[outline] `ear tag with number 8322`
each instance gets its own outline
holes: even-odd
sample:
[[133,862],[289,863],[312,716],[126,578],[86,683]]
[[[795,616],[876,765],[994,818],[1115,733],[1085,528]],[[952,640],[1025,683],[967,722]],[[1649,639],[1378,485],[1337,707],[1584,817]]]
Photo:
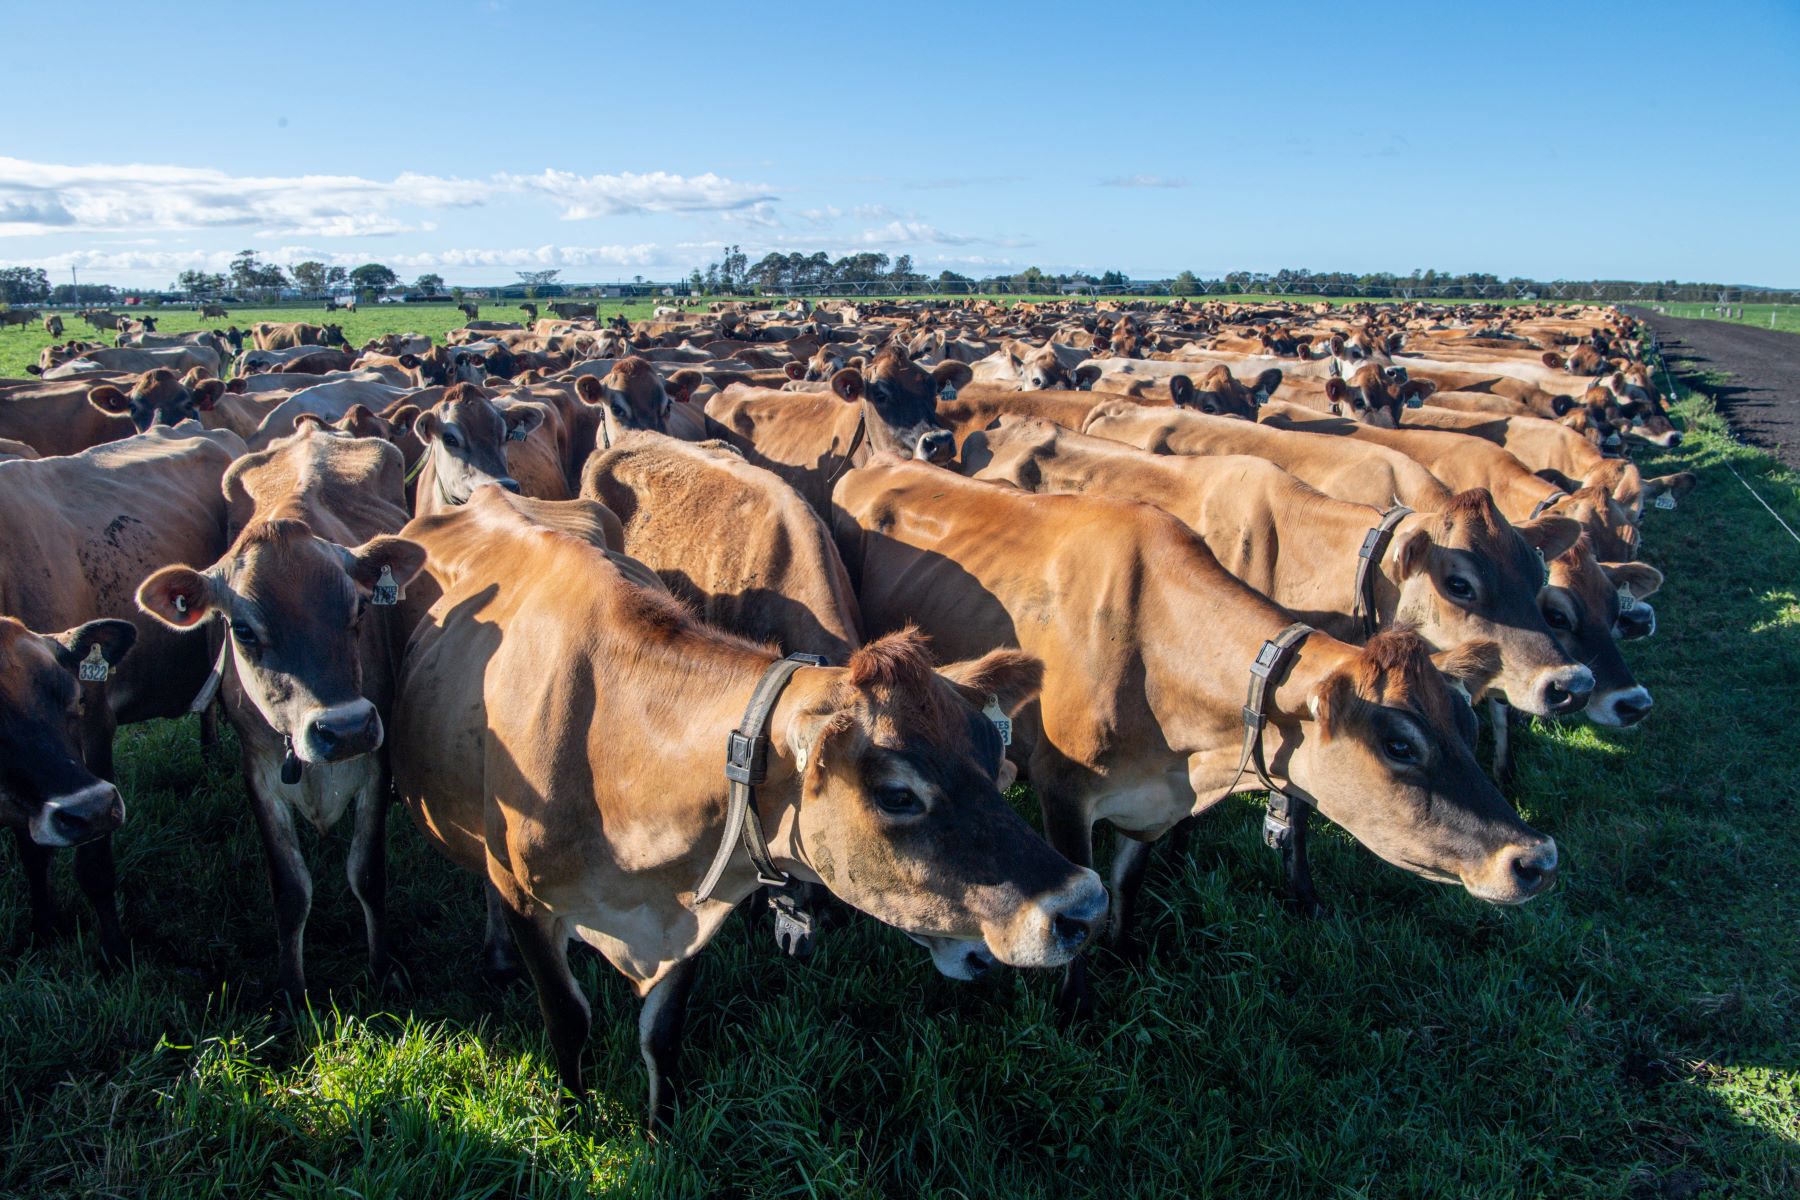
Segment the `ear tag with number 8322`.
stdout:
[[109,679],[110,667],[104,656],[101,646],[96,643],[91,648],[89,653],[80,663],[78,669],[78,678],[84,682],[104,683]]

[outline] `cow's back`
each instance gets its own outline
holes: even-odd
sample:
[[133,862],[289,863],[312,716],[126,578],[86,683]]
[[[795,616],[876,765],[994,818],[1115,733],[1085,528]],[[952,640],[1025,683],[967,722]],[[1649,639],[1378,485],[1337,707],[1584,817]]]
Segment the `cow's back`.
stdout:
[[841,664],[861,642],[857,602],[827,526],[787,483],[723,446],[694,444],[654,433],[633,432],[590,460],[583,472],[582,494],[606,505],[624,524],[626,552],[654,569],[674,594],[690,601],[707,621],[752,640],[777,643],[784,652],[809,651]]

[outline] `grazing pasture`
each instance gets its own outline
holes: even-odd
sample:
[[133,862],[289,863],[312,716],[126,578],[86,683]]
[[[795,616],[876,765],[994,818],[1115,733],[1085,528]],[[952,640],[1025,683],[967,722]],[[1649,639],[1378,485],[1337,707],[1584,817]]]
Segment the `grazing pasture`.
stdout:
[[[1800,524],[1800,478],[1737,442],[1703,398],[1689,394],[1675,407],[1688,435],[1678,450],[1637,449],[1645,476],[1691,469],[1700,481],[1676,511],[1645,514],[1643,559],[1665,571],[1656,636],[1627,652],[1657,709],[1639,729],[1529,721],[1508,795],[1564,855],[1558,886],[1527,906],[1500,909],[1390,869],[1332,828],[1316,834],[1312,859],[1328,914],[1302,921],[1282,905],[1279,861],[1261,843],[1259,805],[1230,801],[1201,822],[1185,854],[1157,845],[1137,925],[1148,954],[1137,965],[1094,951],[1096,1020],[1065,1029],[1048,972],[1004,972],[970,985],[941,978],[906,937],[858,916],[828,927],[812,959],[779,958],[765,923],[732,918],[700,966],[683,1055],[690,1086],[674,1128],[655,1142],[642,1132],[636,998],[596,955],[580,954],[575,974],[593,1002],[589,1110],[565,1112],[531,987],[480,981],[481,893],[396,812],[391,820],[389,915],[403,976],[377,989],[365,969],[361,912],[341,873],[347,829],[301,840],[318,889],[308,930],[310,1000],[270,1009],[277,949],[261,848],[232,752],[204,763],[192,718],[120,731],[118,776],[132,815],[115,840],[134,965],[108,976],[93,967],[88,919],[58,862],[68,940],[0,957],[0,1194],[30,1196],[442,1195],[1216,1196],[1790,1196],[1800,1190],[1799,778],[1785,751],[1800,672],[1800,553],[1729,473],[1734,466],[1789,520]],[[341,320],[351,344],[397,329],[440,335],[464,321],[456,308],[366,308]],[[0,874],[0,940],[21,940],[29,922],[11,851]],[[47,336],[0,331],[0,375],[15,376]],[[285,309],[232,311],[232,322],[321,317]],[[162,330],[220,326],[171,309]],[[1021,787],[1009,797],[1035,823],[1037,806]]]

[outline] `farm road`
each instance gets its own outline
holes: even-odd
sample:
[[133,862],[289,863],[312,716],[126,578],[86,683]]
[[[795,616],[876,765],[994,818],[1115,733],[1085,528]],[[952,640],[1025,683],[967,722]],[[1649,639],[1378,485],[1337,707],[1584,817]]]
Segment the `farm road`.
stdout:
[[[1627,310],[1654,328],[1667,360],[1688,385],[1709,395],[1743,441],[1768,450],[1790,468],[1800,469],[1800,335],[1714,320],[1671,318],[1638,306]],[[1724,383],[1693,376],[1709,371],[1730,375]]]

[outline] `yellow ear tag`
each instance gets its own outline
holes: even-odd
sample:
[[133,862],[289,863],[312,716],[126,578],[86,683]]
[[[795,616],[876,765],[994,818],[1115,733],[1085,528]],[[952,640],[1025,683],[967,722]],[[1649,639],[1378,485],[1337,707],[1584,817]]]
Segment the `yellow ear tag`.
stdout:
[[982,713],[995,727],[1003,746],[1011,746],[1013,722],[1000,707],[996,696],[990,696]]
[[384,565],[373,591],[371,603],[377,606],[395,606],[401,596],[401,590],[393,575],[390,567]]
[[101,646],[95,642],[86,658],[81,661],[78,668],[78,678],[84,682],[104,683],[109,679],[110,667],[105,658]]

